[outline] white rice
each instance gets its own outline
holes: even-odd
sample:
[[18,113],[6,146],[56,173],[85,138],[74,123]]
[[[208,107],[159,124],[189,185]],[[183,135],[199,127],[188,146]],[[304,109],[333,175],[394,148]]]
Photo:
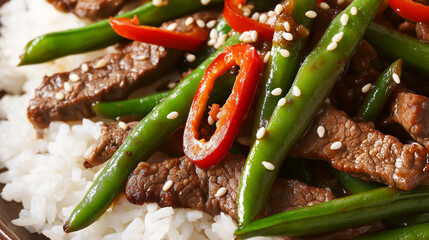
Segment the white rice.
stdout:
[[0,20],[2,24],[0,31],[0,88],[8,91],[12,95],[7,95],[0,100],[0,168],[6,167],[8,171],[0,174],[0,182],[6,184],[1,194],[2,198],[11,201],[22,202],[23,206],[18,219],[13,220],[14,224],[26,227],[29,231],[41,233],[51,239],[157,239],[232,239],[236,224],[229,216],[222,214],[213,218],[199,211],[167,208],[160,208],[155,204],[147,204],[143,206],[136,206],[128,203],[124,196],[120,197],[116,204],[94,224],[83,230],[69,234],[63,233],[62,226],[75,206],[80,200],[89,186],[99,168],[83,169],[83,154],[100,133],[100,124],[86,119],[74,125],[58,122],[51,123],[44,135],[44,139],[37,139],[35,131],[25,115],[29,100],[34,94],[34,89],[41,84],[44,75],[73,69],[83,62],[105,53],[111,49],[68,57],[43,64],[21,67],[16,67],[19,55],[27,42],[37,36],[47,32],[85,25],[86,23],[73,15],[58,12],[44,0],[11,0],[0,9]]

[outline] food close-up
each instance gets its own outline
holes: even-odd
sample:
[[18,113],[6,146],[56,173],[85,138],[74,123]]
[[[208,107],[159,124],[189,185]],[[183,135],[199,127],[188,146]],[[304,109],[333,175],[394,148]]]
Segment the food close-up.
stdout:
[[429,239],[429,0],[66,0],[0,0],[0,238],[13,240],[80,239],[126,240],[137,239],[208,239],[213,240],[230,239],[324,239]]

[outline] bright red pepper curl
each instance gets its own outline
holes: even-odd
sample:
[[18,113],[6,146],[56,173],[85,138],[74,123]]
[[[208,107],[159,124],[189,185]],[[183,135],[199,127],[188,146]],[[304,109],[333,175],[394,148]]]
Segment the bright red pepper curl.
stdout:
[[404,18],[410,20],[417,22],[423,22],[428,23],[429,21],[429,6],[427,6],[421,3],[416,2],[412,0],[389,0],[389,4],[394,11]]
[[114,31],[119,35],[125,38],[142,42],[163,46],[168,48],[177,49],[188,51],[197,51],[205,41],[209,33],[207,29],[203,29],[195,26],[192,31],[184,33],[180,32],[172,31],[155,27],[140,25],[136,15],[133,19],[125,18],[110,18],[109,22]]
[[[207,69],[199,85],[193,100],[186,124],[184,134],[184,152],[186,156],[200,168],[207,168],[215,164],[223,158],[228,152],[249,109],[257,88],[258,83],[262,66],[262,62],[256,50],[253,46],[246,44],[239,44],[232,46],[227,46],[224,50],[211,64]],[[216,125],[216,130],[208,142],[200,138],[200,133],[199,129],[205,113],[210,93],[212,90],[216,79],[221,76],[229,69],[237,64],[240,68],[231,94],[221,109],[219,119]]]

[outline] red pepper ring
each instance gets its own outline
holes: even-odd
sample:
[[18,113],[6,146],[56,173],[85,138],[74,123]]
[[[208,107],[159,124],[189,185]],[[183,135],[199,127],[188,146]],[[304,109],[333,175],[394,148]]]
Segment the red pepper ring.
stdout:
[[155,27],[140,25],[136,15],[133,19],[125,18],[110,18],[109,22],[114,31],[119,35],[125,38],[152,44],[163,46],[169,48],[178,49],[188,51],[197,51],[205,41],[209,33],[208,30],[196,27],[190,32],[183,33],[181,32],[171,31]]
[[389,3],[392,9],[399,15],[406,19],[411,20],[417,22],[423,22],[428,23],[429,21],[429,6],[410,0],[389,0]]
[[[184,139],[183,143],[185,155],[200,168],[207,168],[213,165],[222,159],[228,152],[249,109],[257,88],[258,83],[262,66],[262,62],[256,50],[253,46],[246,44],[239,44],[229,47],[227,46],[221,54],[213,61],[204,74],[196,92],[187,120],[184,132]],[[211,136],[210,141],[200,140],[199,128],[204,115],[208,100],[216,79],[222,75],[229,69],[237,64],[240,69],[230,96],[223,105],[219,119],[216,125],[216,132]]]
[[239,9],[239,5],[245,6],[246,0],[225,0],[224,6],[223,15],[227,23],[236,31],[242,33],[246,31],[254,30],[258,32],[258,34],[263,40],[271,42],[274,34],[274,27],[271,25],[257,21],[251,18],[244,16]]

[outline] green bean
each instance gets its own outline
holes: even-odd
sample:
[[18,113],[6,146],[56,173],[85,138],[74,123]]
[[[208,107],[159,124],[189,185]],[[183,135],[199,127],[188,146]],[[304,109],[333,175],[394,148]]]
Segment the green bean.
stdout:
[[[237,206],[238,210],[238,218],[240,226],[246,226],[256,217],[264,206],[269,192],[285,156],[305,130],[316,113],[330,92],[339,76],[343,73],[347,63],[355,48],[364,34],[367,27],[374,17],[382,0],[355,0],[341,13],[333,20],[322,38],[316,47],[309,55],[300,68],[293,84],[293,88],[286,95],[284,103],[277,106],[266,129],[265,134],[261,139],[256,140],[248,156],[240,183]],[[340,32],[344,33],[342,40],[337,43],[332,42],[333,37]],[[358,9],[358,15],[351,15],[350,10],[353,6]],[[339,20],[345,14],[349,14],[348,20],[344,27],[345,20]],[[263,167],[268,165],[268,169]]]
[[[19,65],[25,65],[45,62],[50,60],[69,55],[95,50],[115,44],[123,39],[112,30],[107,19],[80,28],[50,33],[37,37],[28,43],[22,56]],[[167,6],[163,7],[155,7],[151,1],[133,10],[118,16],[132,18],[135,14],[139,19],[141,24],[148,25],[159,25],[163,22],[169,20],[197,11],[204,8],[200,0],[171,0]],[[222,2],[222,0],[211,0],[210,5]]]
[[401,58],[404,60],[405,66],[429,76],[429,68],[427,63],[429,62],[429,45],[407,35],[395,30],[373,22],[369,27],[366,33],[365,38],[377,51],[380,54],[394,60]]
[[[285,43],[281,36],[284,31],[283,23],[285,19],[278,17],[276,24],[277,28],[270,53],[271,57],[268,64],[267,70],[262,81],[263,85],[260,92],[257,104],[255,118],[251,137],[254,139],[259,128],[267,126],[268,121],[272,114],[281,96],[271,93],[275,89],[281,89],[281,92],[287,92],[289,89],[298,70],[302,55],[303,50],[308,39],[299,39],[292,43]],[[310,10],[315,9],[317,2],[315,1],[292,1],[294,3],[292,16],[297,25],[303,24],[307,29],[311,29],[312,19],[305,16],[305,13]],[[283,56],[281,52],[286,50],[290,55],[287,57]],[[281,27],[277,26],[281,23]]]
[[350,175],[337,170],[329,166],[329,170],[333,176],[337,178],[340,183],[352,194],[356,194],[376,189],[382,187],[383,185],[377,183],[371,182],[367,182],[354,177]]
[[410,240],[425,239],[429,239],[429,223],[424,223],[416,225],[402,228],[391,230],[386,231],[365,236],[357,238],[356,240],[378,240],[382,239],[397,240]]
[[[94,104],[93,107],[94,112],[98,115],[107,118],[115,119],[119,117],[130,116],[143,116],[147,115],[150,111],[166,97],[172,92],[170,91],[166,91],[147,96],[145,97],[127,100],[111,102],[99,102]],[[209,100],[209,104],[220,101],[226,98],[230,92],[235,80],[235,76],[228,73],[219,78],[211,94],[211,98]]]
[[167,91],[158,93],[145,97],[127,100],[111,102],[98,102],[93,105],[93,109],[96,114],[102,117],[114,119],[120,117],[133,115],[136,116],[144,116],[148,114],[154,107],[162,101],[162,99],[169,95],[171,91]]
[[[66,232],[75,231],[86,227],[100,217],[124,188],[129,175],[140,162],[147,160],[162,143],[164,139],[172,133],[187,117],[195,92],[206,69],[209,65],[223,50],[225,45],[232,45],[240,43],[238,33],[229,39],[218,51],[205,61],[194,71],[188,76],[159,104],[144,118],[140,122],[124,141],[122,145],[112,157],[109,162],[95,180],[80,203],[76,206],[71,215],[63,227]],[[178,116],[172,119],[166,117],[173,112],[177,112]]]
[[380,112],[398,84],[394,81],[392,75],[396,73],[398,77],[401,77],[402,71],[402,66],[403,60],[399,59],[391,64],[379,77],[375,83],[374,87],[368,92],[365,98],[363,103],[358,112],[358,116],[362,116],[365,121],[374,121]]
[[239,238],[247,238],[255,236],[300,236],[327,233],[341,229],[371,223],[375,221],[402,216],[400,215],[425,212],[429,207],[429,186],[421,186],[411,191],[402,192],[389,187],[385,187],[341,198],[315,205],[301,208],[274,215],[270,217],[255,221],[244,227],[239,227],[235,233]]

